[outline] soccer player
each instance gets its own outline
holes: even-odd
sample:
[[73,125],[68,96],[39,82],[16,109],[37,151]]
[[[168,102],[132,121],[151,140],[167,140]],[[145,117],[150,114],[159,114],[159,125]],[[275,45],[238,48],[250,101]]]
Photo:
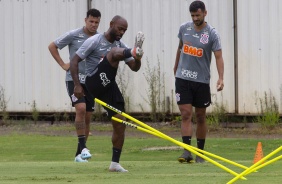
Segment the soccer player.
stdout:
[[[87,11],[85,21],[85,26],[68,32],[58,38],[48,46],[50,52],[55,60],[66,72],[66,84],[68,95],[72,98],[74,87],[73,79],[72,79],[69,68],[70,68],[70,62],[64,62],[59,54],[58,50],[68,46],[69,50],[69,59],[71,60],[75,54],[78,48],[83,44],[85,40],[94,35],[98,33],[97,30],[100,22],[101,14],[99,10],[95,9],[91,9]],[[92,157],[89,151],[86,146],[86,142],[89,134],[90,128],[91,115],[94,110],[94,101],[91,95],[86,91],[83,98],[81,98],[77,101],[71,103],[75,108],[76,115],[75,116],[75,120],[76,132],[78,137],[78,141],[77,150],[75,156],[75,162],[89,162],[86,160]],[[82,87],[85,88],[85,61],[79,63],[79,81]]]
[[[179,43],[177,50],[174,69],[176,93],[176,100],[182,117],[181,128],[182,139],[185,144],[191,145],[192,131],[192,107],[195,106],[195,111],[197,127],[196,134],[198,148],[203,150],[204,148],[207,130],[206,119],[206,108],[211,104],[210,81],[210,73],[211,55],[213,51],[216,60],[216,64],[218,72],[217,90],[221,91],[224,86],[223,78],[224,68],[224,62],[222,56],[222,50],[219,36],[216,30],[204,20],[207,13],[205,5],[202,1],[197,0],[190,4],[189,10],[193,21],[185,23],[181,25],[178,33]],[[190,162],[194,159],[188,150],[184,150],[184,152],[178,159],[179,162]],[[203,163],[204,159],[196,155],[196,163]]]
[[[144,35],[142,32],[138,32],[136,37],[134,49],[129,48],[120,40],[127,29],[128,25],[127,21],[122,17],[117,15],[111,20],[109,29],[103,34],[97,34],[85,41],[83,45],[80,47],[71,61],[70,67],[72,76],[74,81],[74,96],[78,99],[82,98],[84,94],[89,92],[93,97],[104,101],[110,105],[122,111],[125,111],[124,103],[124,99],[115,80],[118,67],[120,61],[124,60],[131,70],[137,72],[141,66],[141,60],[143,53],[142,46],[144,39]],[[112,159],[109,167],[109,171],[118,172],[129,172],[125,169],[119,163],[125,136],[125,125],[112,121],[113,130],[112,137]],[[88,91],[83,88],[79,82],[78,67],[78,63],[84,59],[86,60],[86,73],[87,75],[85,84]],[[114,116],[120,119],[125,119],[119,114],[106,108],[109,117]]]

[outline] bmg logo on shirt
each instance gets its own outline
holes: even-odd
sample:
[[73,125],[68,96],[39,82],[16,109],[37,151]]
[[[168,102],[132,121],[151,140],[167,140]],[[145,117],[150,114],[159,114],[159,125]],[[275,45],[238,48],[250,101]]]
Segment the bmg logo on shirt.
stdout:
[[193,56],[200,57],[204,56],[203,55],[203,50],[202,48],[198,48],[191,46],[190,46],[186,44],[184,44],[183,49],[183,53]]

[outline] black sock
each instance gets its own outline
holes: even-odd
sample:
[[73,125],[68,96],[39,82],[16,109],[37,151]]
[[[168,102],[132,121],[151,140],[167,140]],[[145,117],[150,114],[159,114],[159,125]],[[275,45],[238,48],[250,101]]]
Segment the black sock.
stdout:
[[115,162],[119,163],[121,152],[123,150],[119,149],[113,147],[112,149],[113,153],[112,158],[112,162]]
[[191,136],[182,136],[182,139],[183,143],[190,145],[191,145]]
[[79,155],[81,153],[80,149],[80,145],[78,141],[77,150],[75,156]]
[[131,48],[126,48],[128,49],[124,49],[123,54],[125,58],[127,58],[132,57],[131,50]]
[[202,150],[204,150],[205,140],[206,139],[198,139],[197,137],[197,147]]
[[78,138],[79,143],[80,147],[80,153],[85,147],[86,149],[86,143],[85,145],[86,139],[85,135],[79,135]]

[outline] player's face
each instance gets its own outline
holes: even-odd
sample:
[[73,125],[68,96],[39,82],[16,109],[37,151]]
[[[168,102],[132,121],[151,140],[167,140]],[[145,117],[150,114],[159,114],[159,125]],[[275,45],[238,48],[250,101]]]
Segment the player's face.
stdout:
[[201,26],[205,21],[205,17],[207,13],[206,11],[201,11],[203,10],[199,9],[195,12],[190,12],[191,14],[192,19],[194,24],[197,26]]
[[122,37],[125,32],[126,32],[127,28],[127,26],[128,26],[126,21],[122,19],[118,19],[116,23],[115,22],[112,28],[112,31],[110,32],[111,36],[114,40],[119,41]]
[[85,18],[86,29],[91,33],[96,33],[97,30],[99,26],[100,21],[100,17],[94,17],[90,15],[89,17]]

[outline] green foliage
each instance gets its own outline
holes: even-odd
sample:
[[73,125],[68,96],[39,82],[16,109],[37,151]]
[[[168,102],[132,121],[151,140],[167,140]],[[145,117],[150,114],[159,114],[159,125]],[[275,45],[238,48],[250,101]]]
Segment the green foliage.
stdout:
[[39,115],[39,112],[37,108],[37,103],[36,105],[35,99],[32,103],[31,107],[32,117],[33,120],[35,124],[37,123]]
[[254,121],[258,123],[263,127],[261,128],[271,129],[275,128],[275,126],[279,124],[280,120],[279,118],[280,118],[279,114],[278,105],[276,101],[276,99],[272,94],[270,90],[269,92],[269,96],[265,91],[264,94],[264,98],[259,98],[256,92],[256,104],[258,112],[260,115],[261,116],[257,116]]
[[[212,111],[208,116],[207,114],[206,121],[207,123],[210,127],[217,128],[219,127],[221,122],[225,122],[227,121],[226,110],[226,105],[224,105],[222,101],[220,104],[217,100],[217,96],[214,94],[212,94],[212,98],[214,98],[214,101],[211,106],[212,106]],[[221,97],[223,98],[222,95]]]
[[61,117],[60,112],[55,112],[53,116],[54,116],[54,120],[55,122],[59,122],[60,120],[60,115]]
[[0,114],[2,118],[3,123],[7,123],[6,122],[9,118],[9,113],[7,111],[8,100],[6,100],[5,91],[5,90],[0,84]]
[[157,67],[152,67],[147,57],[147,68],[146,66],[144,75],[149,87],[146,91],[147,93],[147,99],[144,100],[150,105],[151,109],[151,120],[154,122],[162,120],[164,120],[165,116],[165,74],[161,72],[160,63],[159,58],[157,63]]
[[65,122],[69,122],[70,120],[70,118],[68,112],[64,111],[63,115],[63,119]]

